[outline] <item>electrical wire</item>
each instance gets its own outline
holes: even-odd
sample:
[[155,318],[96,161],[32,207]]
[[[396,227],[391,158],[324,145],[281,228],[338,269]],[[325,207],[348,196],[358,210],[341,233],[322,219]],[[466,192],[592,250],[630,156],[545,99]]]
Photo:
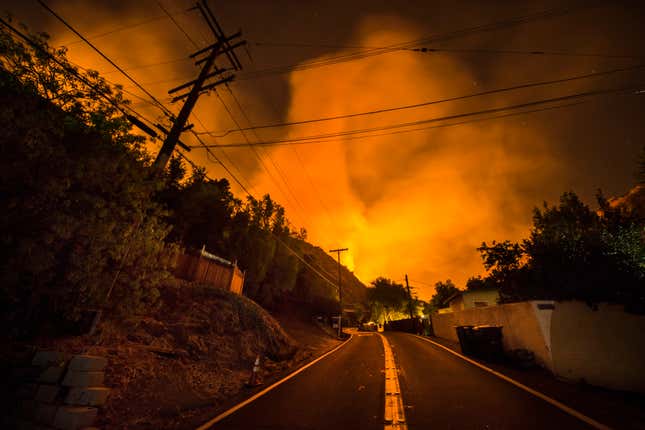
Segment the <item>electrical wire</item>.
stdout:
[[207,131],[201,133],[210,135],[213,137],[223,137],[234,132],[262,129],[292,126],[337,120],[392,112],[429,106],[444,103],[462,100],[525,89],[576,81],[610,75],[616,73],[639,70],[645,69],[645,64],[625,67],[556,79],[523,84],[490,90],[482,91],[464,95],[400,106],[355,113],[295,121],[266,124],[240,129],[232,129],[222,132]]
[[[88,39],[92,40],[96,39],[127,30],[149,24],[150,23],[161,20],[167,17],[167,15],[160,15],[151,17],[132,24],[121,26],[105,32],[92,35],[88,36]],[[84,42],[81,40],[68,41],[62,45],[69,46],[77,44]],[[180,13],[184,14],[188,11],[182,11]]]
[[[482,32],[488,32],[528,23],[533,21],[565,15],[584,7],[597,7],[602,2],[595,2],[591,4],[583,3],[575,7],[554,8],[531,14],[491,23],[452,31],[411,41],[393,44],[382,47],[368,47],[354,46],[361,51],[295,64],[278,66],[257,70],[250,73],[241,73],[236,76],[237,81],[262,78],[279,74],[294,72],[353,61],[394,52],[410,51],[415,47],[465,37]],[[175,82],[183,78],[173,78],[169,79],[146,82],[145,85],[154,85]]]
[[[320,144],[342,142],[387,136],[396,135],[427,130],[439,128],[444,128],[474,123],[494,120],[540,112],[565,108],[587,103],[581,100],[580,102],[565,104],[538,109],[528,110],[506,114],[474,119],[431,126],[382,133],[378,133],[362,136],[351,136],[343,138],[307,141],[292,141],[277,143],[261,143],[265,145],[280,146],[284,146]],[[221,147],[237,147],[238,144],[222,144]]]
[[[323,134],[314,136],[303,136],[296,138],[261,142],[260,144],[264,146],[269,145],[311,141],[312,142],[331,137],[351,136],[376,131],[380,131],[404,128],[418,125],[487,114],[489,114],[535,106],[550,103],[554,103],[573,99],[617,93],[626,93],[638,91],[641,86],[624,87],[600,90],[590,91],[552,98],[523,103],[496,108],[487,109],[432,118],[365,129],[357,129],[334,133]],[[225,146],[232,147],[243,145],[239,143],[232,143]]]
[[[158,0],[157,4],[173,23],[176,27],[188,40],[192,44],[194,48],[199,49],[199,46],[195,40],[191,38],[189,34],[185,30],[163,6]],[[198,134],[191,128],[191,132],[199,142],[207,151],[207,157],[209,161],[219,163],[229,174],[233,176],[229,170],[219,158],[207,147]],[[228,155],[224,149],[219,149],[231,166],[237,170],[240,177],[246,181],[249,186],[251,186],[250,181],[246,179],[239,169]],[[197,122],[199,122],[203,129],[207,128],[196,114],[193,111],[191,114]],[[248,189],[236,178],[235,180],[239,182],[238,185],[248,194]],[[214,161],[210,159],[211,157],[215,160]]]
[[[123,113],[123,108],[120,107],[118,103],[110,98],[103,92],[81,75],[69,65],[62,62],[41,46],[0,17],[0,23],[6,27],[30,45],[51,59],[91,88],[97,91],[98,95],[105,99]],[[322,279],[333,287],[337,287],[337,284],[330,280],[302,257],[279,237],[271,232],[275,239],[281,244],[310,270],[316,274]],[[234,174],[224,166],[222,165],[230,176],[235,180],[249,197],[254,198],[252,194],[248,191]],[[196,164],[185,155],[181,151],[177,150],[180,156],[188,162],[194,169],[197,168]],[[210,181],[214,179],[206,176]],[[145,120],[152,124],[153,121]],[[140,117],[146,119],[141,114]]]
[[[54,55],[39,44],[35,42],[25,34],[16,28],[7,21],[1,18],[0,19],[0,23],[26,42],[35,49],[45,55],[61,67],[67,72],[70,73],[83,83],[96,92],[98,96],[102,98],[124,115],[133,114],[142,120],[144,118],[133,109],[126,106],[128,105],[120,105],[111,98],[100,88],[82,75],[73,67],[69,64],[62,62]],[[83,69],[82,67],[76,65],[76,67]],[[112,84],[111,82],[105,79],[105,81]]]
[[[326,219],[329,225],[329,227],[334,228],[338,231],[338,224],[335,220],[331,212],[323,200],[322,195],[313,181],[309,172],[296,147],[294,146],[290,146],[312,190],[324,212],[326,215]],[[280,115],[276,106],[271,97],[267,97],[270,106],[278,118]],[[255,63],[251,53],[247,46],[245,46],[246,50],[251,66],[254,67]],[[266,95],[267,93],[262,81],[260,80],[255,82]]]
[[465,37],[484,32],[489,32],[532,22],[565,15],[579,9],[599,6],[603,2],[581,3],[575,6],[548,9],[543,11],[485,24],[456,30],[411,41],[393,44],[385,47],[363,49],[359,52],[349,53],[293,65],[278,66],[261,70],[251,74],[237,76],[237,80],[254,79],[284,73],[304,70],[364,59],[370,57],[389,53],[405,51],[409,48]]
[[[273,158],[269,152],[265,154],[284,183],[287,189],[291,196],[298,206],[303,212],[301,214],[305,220],[309,222],[308,217],[304,216],[304,212],[306,212],[299,200],[295,195],[290,185],[286,176],[279,166]],[[227,84],[226,87],[234,101],[238,109],[242,114],[248,124],[252,124],[250,120],[244,109],[238,99]],[[254,134],[257,141],[261,141],[259,135],[252,129],[253,134]]]
[[125,76],[129,80],[135,85],[163,109],[163,110],[172,115],[172,112],[165,107],[157,98],[148,91],[125,71],[80,33],[52,9],[42,0],[37,0],[39,4],[70,30],[80,38],[97,53]]
[[[578,57],[606,58],[607,59],[644,59],[645,55],[623,54],[587,53],[577,52],[559,51],[539,49],[528,50],[491,48],[492,49],[474,48],[458,48],[430,47],[424,46],[413,48],[401,48],[398,50],[403,51],[427,53],[456,53],[483,54],[487,55],[492,54],[527,55],[555,56]],[[375,50],[387,49],[387,45],[379,47],[356,45],[328,44],[302,43],[285,43],[263,42],[254,42],[254,46],[279,47],[322,48],[339,49],[352,49]]]

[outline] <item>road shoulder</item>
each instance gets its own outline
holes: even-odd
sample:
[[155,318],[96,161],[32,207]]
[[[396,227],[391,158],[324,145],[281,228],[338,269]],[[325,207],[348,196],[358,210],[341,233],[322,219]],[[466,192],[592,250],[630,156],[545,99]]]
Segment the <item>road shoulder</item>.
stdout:
[[[557,401],[590,417],[612,428],[632,430],[645,429],[645,395],[637,393],[614,391],[584,384],[578,384],[559,380],[546,370],[538,367],[527,369],[522,369],[507,363],[493,363],[472,357],[467,358],[477,362]],[[435,337],[425,337],[445,347],[461,354],[461,349],[458,343]]]

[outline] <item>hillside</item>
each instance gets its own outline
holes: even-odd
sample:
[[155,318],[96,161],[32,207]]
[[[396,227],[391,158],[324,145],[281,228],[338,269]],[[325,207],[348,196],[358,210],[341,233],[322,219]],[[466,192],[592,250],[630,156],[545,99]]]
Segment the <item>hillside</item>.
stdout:
[[[327,278],[336,283],[338,276],[338,263],[332,256],[319,247],[306,242],[302,242],[301,247],[304,258],[323,273]],[[359,306],[365,304],[366,300],[366,286],[350,271],[345,266],[341,264],[341,283],[343,295],[343,303],[350,305],[355,305]],[[337,298],[338,296],[336,289],[327,284],[328,288],[328,297]]]
[[268,382],[336,345],[337,341],[312,324],[292,318],[284,322],[285,329],[266,311],[249,299],[226,291],[175,280],[162,287],[159,307],[153,311],[123,319],[111,318],[103,322],[96,336],[44,337],[10,344],[1,357],[2,367],[28,362],[35,349],[54,349],[72,354],[83,353],[107,357],[106,384],[111,390],[107,403],[99,415],[98,426],[108,429],[157,429],[194,428],[232,400],[250,393],[244,387],[256,356],[261,356],[261,377]]

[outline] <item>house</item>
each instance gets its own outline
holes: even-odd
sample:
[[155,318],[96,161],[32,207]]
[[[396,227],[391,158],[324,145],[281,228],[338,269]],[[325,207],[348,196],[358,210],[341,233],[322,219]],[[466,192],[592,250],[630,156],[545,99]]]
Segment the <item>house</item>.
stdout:
[[439,313],[443,313],[452,312],[479,307],[493,306],[497,305],[499,294],[498,290],[494,288],[484,288],[471,291],[459,291],[448,297],[442,304],[449,306],[445,308],[439,309]]

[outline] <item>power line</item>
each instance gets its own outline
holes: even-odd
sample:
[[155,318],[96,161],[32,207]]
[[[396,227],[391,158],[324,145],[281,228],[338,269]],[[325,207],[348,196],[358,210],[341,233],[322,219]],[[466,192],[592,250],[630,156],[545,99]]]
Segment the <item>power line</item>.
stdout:
[[[79,74],[69,67],[65,65],[41,47],[1,18],[0,17],[0,22],[36,48],[45,53],[57,63],[69,71],[73,71],[74,75],[81,79],[94,90],[95,88],[90,82],[85,79]],[[336,285],[305,260],[294,250],[290,247],[276,235],[271,232],[275,239],[280,243],[299,260],[322,279],[334,287]],[[253,195],[244,186],[234,174],[222,164],[222,165],[230,176],[237,182],[247,195],[253,198]],[[181,157],[185,159],[193,168],[197,167],[189,158],[179,151],[178,152]],[[111,102],[115,106],[119,105],[101,92],[98,93]],[[206,177],[211,180],[213,179]]]
[[193,44],[195,48],[200,48],[197,44],[190,36],[179,24],[175,19],[161,3],[161,2],[157,0],[156,2],[159,7],[165,14],[173,23],[179,30],[179,31],[183,33],[188,40]]
[[37,0],[40,5],[44,8],[69,29],[80,38],[97,53],[125,76],[129,80],[147,95],[167,113],[172,114],[156,97],[149,92],[133,78],[124,70],[108,57],[99,49],[81,34],[59,15],[53,10],[42,0]]
[[[157,21],[161,20],[167,17],[167,15],[160,15],[148,18],[135,23],[130,24],[118,27],[108,31],[88,36],[88,39],[94,40],[102,37],[120,32],[145,25]],[[83,40],[76,40],[68,42],[61,44],[66,46],[75,45],[73,44],[83,43]],[[187,13],[187,11],[180,12],[183,14]]]
[[[409,51],[413,47],[451,40],[468,36],[482,32],[487,32],[524,24],[538,20],[551,18],[565,15],[589,5],[582,3],[576,7],[554,8],[535,13],[477,26],[456,30],[411,41],[394,44],[382,47],[372,47],[374,48],[355,46],[362,51],[296,64],[277,66],[240,74],[236,77],[236,81],[261,78],[273,75],[299,71],[357,60],[388,53]],[[146,82],[147,86],[178,81],[182,78],[170,79]],[[595,7],[601,2],[595,2],[590,6]]]
[[622,72],[645,69],[645,64],[625,67],[563,78],[529,83],[490,90],[482,91],[460,96],[453,97],[394,107],[341,115],[318,118],[296,121],[266,124],[240,129],[234,129],[228,130],[222,133],[210,132],[203,133],[216,137],[223,137],[231,133],[246,130],[252,130],[292,126],[306,124],[358,117],[385,113],[418,108],[438,104],[502,93],[542,86],[551,85],[593,78]]
[[[310,141],[314,141],[331,137],[349,136],[377,131],[397,129],[430,123],[494,113],[524,108],[528,107],[580,98],[617,93],[626,93],[634,91],[641,87],[634,86],[629,87],[624,87],[578,93],[552,98],[523,103],[501,107],[444,116],[403,123],[399,123],[386,126],[375,127],[366,129],[357,129],[341,132],[324,134],[313,136],[303,136],[296,138],[261,142],[260,144],[264,146],[268,145]],[[233,147],[242,145],[238,143],[226,144],[226,147]]]
[[[163,6],[161,2],[157,1],[158,5],[171,20],[178,29],[196,49],[199,49],[199,45],[195,41]],[[191,128],[192,133],[198,141],[207,151],[207,159],[212,162],[211,157],[216,161],[213,162],[219,163],[230,175],[234,177],[232,173],[224,164],[205,144],[198,134]],[[241,171],[227,154],[225,150],[221,149],[220,150],[231,166],[237,170],[239,175],[251,186],[250,182],[244,176]],[[207,128],[196,114],[192,112],[192,116],[199,122],[203,129]],[[246,187],[236,177],[235,179],[243,190],[248,194],[249,193]]]
[[[350,136],[342,138],[328,138],[323,140],[299,141],[271,142],[262,142],[261,145],[270,146],[284,146],[320,144],[339,142],[343,142],[351,140],[359,140],[378,137],[389,136],[440,128],[444,128],[480,122],[488,121],[510,117],[559,109],[584,104],[584,100],[577,102],[564,104],[537,109],[527,110],[505,114],[472,119],[444,124],[414,128],[389,132],[371,134],[362,136]],[[227,148],[236,147],[243,144],[234,143],[232,144],[224,144],[218,145],[218,147]]]
[[[246,143],[238,146],[241,147],[248,147],[253,153],[258,160],[261,166],[267,174],[269,178],[276,186],[286,200],[289,200],[289,196],[284,190],[280,184],[273,175],[268,168],[257,149],[255,144],[251,142],[245,132],[242,132],[242,136],[243,136]],[[227,105],[216,90],[215,93],[219,100],[231,119],[237,127],[241,127],[241,126]],[[210,145],[206,144],[205,147],[212,147],[218,145]],[[305,221],[304,217],[299,217],[301,221]]]
[[[133,109],[128,107],[124,107],[116,102],[111,98],[99,87],[91,82],[70,65],[60,60],[54,55],[39,44],[34,41],[24,33],[17,29],[8,22],[1,18],[0,19],[0,23],[6,27],[19,37],[24,40],[35,49],[44,54],[51,60],[55,62],[67,72],[70,73],[86,85],[97,93],[97,95],[105,100],[121,113],[127,117],[130,122],[136,122],[137,118],[143,119],[147,121],[143,116],[139,114]],[[126,109],[136,115],[135,119],[126,110]],[[80,68],[80,66],[75,66]]]
[[[492,54],[526,55],[549,56],[584,57],[616,59],[645,59],[644,55],[622,54],[589,53],[562,51],[538,49],[528,50],[521,50],[494,48],[489,49],[477,48],[452,48],[430,47],[418,47],[416,48],[399,48],[398,50],[403,51],[429,53],[455,53]],[[286,43],[264,42],[254,42],[255,46],[277,47],[316,48],[347,49],[380,50],[389,48],[386,46],[377,47],[358,45],[326,44],[304,43]]]
[[[108,101],[120,111],[125,114],[123,110],[118,103],[107,96],[103,91],[98,91],[100,90],[70,66],[62,62],[41,46],[0,17],[0,23],[9,29],[18,36],[27,42],[31,46],[48,56],[51,59],[91,88],[97,91],[98,95],[104,98]],[[275,239],[281,244],[299,260],[313,272],[330,285],[335,287],[335,283],[331,281],[303,258],[294,250],[275,234],[271,232]],[[248,196],[254,198],[252,194],[248,191],[232,172],[222,165],[230,176],[237,182]],[[180,151],[177,151],[181,157],[187,161],[193,168],[198,168],[193,161]],[[147,119],[133,110],[131,110],[151,124],[152,122]],[[207,177],[211,181],[214,179]]]
[[[197,3],[196,7],[200,12],[214,35],[217,41],[224,43],[225,48],[228,45],[221,26],[205,1],[202,3]],[[288,201],[290,196],[283,191],[279,183],[275,180],[266,166],[259,153],[254,147],[249,146],[260,162],[261,165]],[[269,159],[273,165],[275,170],[282,179],[289,192],[299,206],[300,204],[290,188],[288,183],[285,177],[270,155],[268,154]],[[225,51],[230,63],[236,70],[240,70],[242,67],[240,62],[236,55],[231,49]],[[227,85],[227,87],[238,108],[250,125],[250,121],[239,101],[235,95]],[[230,110],[216,91],[216,94],[231,118],[238,127],[240,126]],[[242,133],[246,141],[250,143],[245,133]]]
[[[409,48],[460,38],[483,32],[488,32],[524,24],[534,21],[562,16],[582,8],[591,6],[587,3],[581,3],[576,6],[555,8],[481,25],[451,31],[443,34],[435,35],[406,42],[398,43],[383,47],[364,49],[358,52],[345,54],[293,65],[278,66],[258,71],[254,73],[239,76],[237,80],[252,79],[277,74],[304,70],[358,60],[389,53],[405,51]],[[603,3],[594,2],[593,7]]]
[[[143,64],[138,66],[123,68],[124,71],[128,71],[144,69],[149,68],[156,66],[163,65],[174,64],[182,62],[189,62],[192,60],[187,57],[181,57],[183,58],[178,58],[167,60],[150,63]],[[109,71],[104,71],[98,72],[102,75],[107,75],[116,73],[120,73],[120,70],[113,70]]]
[[[322,196],[318,189],[314,183],[309,172],[296,147],[290,146],[307,180],[313,191],[313,195],[315,195],[323,210],[326,215],[326,219],[330,227],[334,228],[334,226],[338,232],[338,226],[334,219],[331,212],[323,201]],[[270,106],[278,118],[280,115],[276,106],[271,97],[267,97]],[[254,67],[254,61],[250,51],[247,45],[247,54],[252,67]],[[260,88],[266,95],[267,93],[262,81],[256,81],[256,82]]]
[[[295,195],[290,185],[286,176],[277,163],[273,159],[270,153],[266,153],[266,155],[269,159],[274,168],[285,184],[287,190],[291,195],[293,199],[302,211],[306,212],[299,200]],[[238,99],[232,91],[228,85],[226,87],[237,106],[240,111],[248,124],[252,124],[249,118]],[[254,129],[252,130],[257,140],[257,141],[261,141],[259,136]],[[307,218],[305,215],[305,221]]]
[[[211,152],[209,147],[203,141],[197,132],[191,129],[191,132],[199,142],[201,146],[207,150],[207,157],[210,162],[210,157],[208,157],[210,155],[220,164],[228,171],[228,170],[223,163],[216,155]],[[241,171],[233,161],[228,155],[224,149],[220,148],[221,152],[227,160],[230,165],[237,170],[239,176],[252,188],[251,182],[246,178],[244,176]],[[200,118],[194,113],[191,114],[195,119],[203,127],[201,128],[206,128]],[[240,187],[244,190],[249,194],[248,190],[239,182]],[[231,171],[231,176],[233,176]]]

